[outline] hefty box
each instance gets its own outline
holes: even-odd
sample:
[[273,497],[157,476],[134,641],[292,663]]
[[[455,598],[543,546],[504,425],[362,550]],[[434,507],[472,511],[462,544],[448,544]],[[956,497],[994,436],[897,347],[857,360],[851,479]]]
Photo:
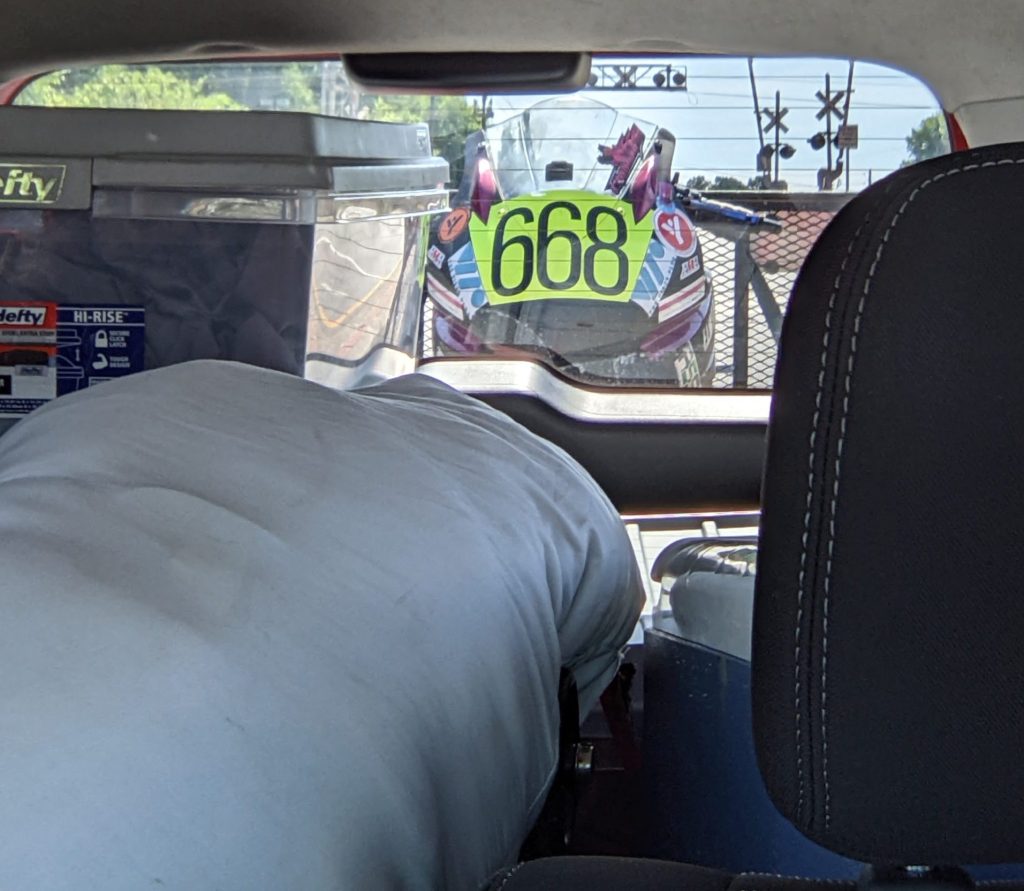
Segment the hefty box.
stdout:
[[[304,114],[0,107],[0,303],[4,303],[4,366],[0,418],[15,419],[48,400],[134,371],[205,359],[236,361],[306,377],[334,387],[353,387],[415,370],[422,325],[423,275],[431,217],[448,209],[448,163],[433,155],[426,125],[340,119]],[[51,311],[38,338],[33,328],[42,304],[56,304],[56,323]]]

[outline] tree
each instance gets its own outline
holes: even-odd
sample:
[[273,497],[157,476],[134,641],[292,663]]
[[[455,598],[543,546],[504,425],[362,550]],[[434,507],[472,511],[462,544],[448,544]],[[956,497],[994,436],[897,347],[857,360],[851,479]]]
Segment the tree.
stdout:
[[446,158],[451,168],[451,180],[456,183],[460,181],[464,165],[465,142],[468,136],[481,128],[481,111],[477,104],[471,104],[459,96],[386,95],[369,98],[364,117],[372,120],[390,122],[425,123],[429,125],[434,154]]
[[763,174],[750,178],[744,188],[747,190],[763,190],[783,192],[789,190],[788,181],[784,180],[774,180],[768,179],[767,183]]
[[760,188],[760,178],[755,178],[746,183],[736,177],[719,175],[712,181],[702,175],[696,175],[686,182],[686,188],[698,191],[743,191]]
[[319,93],[320,70],[317,63],[293,63],[286,66],[282,72],[282,88],[291,100],[290,110],[300,112],[321,113],[321,100]]
[[206,92],[224,93],[246,108],[259,111],[290,111],[322,114],[321,91],[323,84],[323,62],[262,62],[227,62],[191,63],[175,66],[173,72],[194,81],[202,80]]
[[18,97],[17,104],[50,107],[104,108],[125,108],[159,110],[243,110],[243,106],[225,93],[207,91],[206,78],[190,79],[158,66],[107,65],[92,69],[89,78],[73,77],[70,72],[62,71],[43,77],[29,85]]
[[903,166],[933,158],[948,153],[950,149],[946,122],[942,113],[935,113],[920,122],[905,139],[909,158],[903,162]]
[[741,191],[746,190],[751,187],[739,179],[731,176],[717,176],[712,185],[712,189],[723,191]]

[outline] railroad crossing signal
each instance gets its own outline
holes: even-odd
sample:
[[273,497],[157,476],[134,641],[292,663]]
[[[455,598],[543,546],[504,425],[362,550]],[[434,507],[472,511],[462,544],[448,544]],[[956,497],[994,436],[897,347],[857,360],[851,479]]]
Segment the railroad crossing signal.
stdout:
[[635,88],[636,82],[637,71],[635,66],[621,66],[617,65],[612,68],[617,79],[613,88]]
[[621,90],[625,89],[641,91],[668,90],[675,90],[683,92],[687,91],[687,71],[685,66],[661,65],[629,65],[606,63],[592,66],[587,88],[593,90]]
[[858,125],[844,124],[838,128],[837,135],[837,146],[842,149],[852,150],[859,147],[859,129]]
[[[790,131],[783,119],[790,109],[781,106],[781,92],[776,90],[775,96],[774,111],[769,107],[760,108],[760,113],[767,121],[761,132],[761,147],[757,156],[757,170],[765,175],[763,184],[765,188],[778,187],[780,180],[780,159],[791,159],[796,151],[793,146],[781,142],[781,134]],[[766,134],[774,134],[774,143],[765,143],[764,138]],[[769,179],[774,165],[774,179]]]
[[785,133],[789,132],[789,128],[782,120],[789,111],[789,109],[776,107],[775,112],[768,108],[762,108],[761,113],[767,120],[764,129],[767,134],[777,128],[781,133]]
[[[853,65],[851,61],[846,89],[832,92],[830,74],[825,73],[825,91],[817,91],[816,96],[822,106],[815,116],[818,121],[824,121],[823,130],[810,137],[807,141],[814,150],[826,149],[826,165],[818,170],[817,177],[819,190],[831,191],[835,182],[845,170],[847,174],[847,190],[849,190],[849,161],[847,154],[857,144],[857,128],[847,123],[852,92]],[[838,120],[837,132],[833,133],[833,114]],[[838,156],[834,158],[833,148],[839,149]]]
[[817,112],[816,117],[819,121],[834,113],[840,122],[845,120],[845,111],[837,106],[846,97],[846,91],[842,90],[832,93],[827,85],[826,92],[817,91],[816,96],[823,105],[823,108]]

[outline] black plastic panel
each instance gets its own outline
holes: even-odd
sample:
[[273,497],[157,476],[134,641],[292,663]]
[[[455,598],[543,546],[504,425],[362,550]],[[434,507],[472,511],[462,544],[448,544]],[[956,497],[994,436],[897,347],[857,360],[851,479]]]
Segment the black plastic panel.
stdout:
[[758,424],[678,424],[586,422],[565,417],[534,397],[519,395],[487,395],[481,399],[568,452],[588,470],[623,514],[668,513],[713,507],[717,509],[751,508],[759,505],[762,465],[765,446],[765,426]]
[[344,59],[347,72],[354,81],[367,89],[379,92],[398,91],[415,93],[518,92],[543,93],[578,90],[585,85],[590,73],[590,55],[572,52],[556,53],[454,53],[347,54]]

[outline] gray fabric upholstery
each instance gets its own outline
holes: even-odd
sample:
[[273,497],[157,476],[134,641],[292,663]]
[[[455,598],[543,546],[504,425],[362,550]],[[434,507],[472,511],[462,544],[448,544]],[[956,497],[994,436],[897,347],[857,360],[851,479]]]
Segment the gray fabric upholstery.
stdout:
[[415,376],[357,392],[336,392],[288,375],[226,363],[201,362],[144,373],[55,400],[0,439],[0,888],[53,890],[166,888],[233,890],[478,889],[499,866],[512,862],[545,797],[557,754],[559,668],[572,668],[588,708],[613,674],[643,601],[635,559],[621,519],[590,478],[567,456],[491,409],[432,380]]

